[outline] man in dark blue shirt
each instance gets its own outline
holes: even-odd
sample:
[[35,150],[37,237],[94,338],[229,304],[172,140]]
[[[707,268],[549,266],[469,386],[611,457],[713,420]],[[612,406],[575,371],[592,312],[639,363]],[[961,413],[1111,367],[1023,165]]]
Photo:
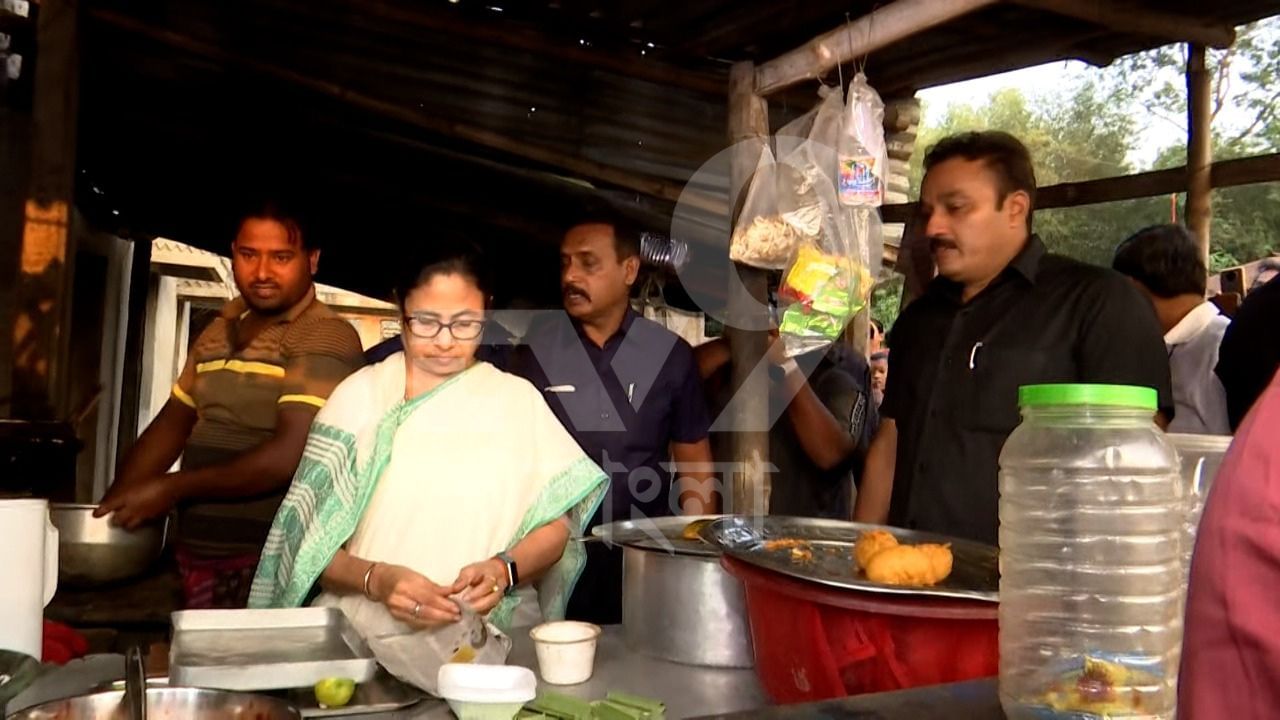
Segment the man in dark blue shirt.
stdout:
[[[638,234],[614,217],[584,219],[568,230],[561,245],[561,281],[565,313],[548,314],[535,323],[522,345],[512,355],[509,371],[524,377],[542,391],[553,411],[582,447],[610,477],[610,490],[592,524],[647,517],[715,512],[716,502],[708,433],[710,421],[691,346],[672,332],[639,316],[630,308],[630,292],[640,269]],[[621,554],[617,548],[588,545],[588,565],[569,604],[568,617],[600,623],[618,623],[621,618]],[[679,479],[673,482],[672,460]]]

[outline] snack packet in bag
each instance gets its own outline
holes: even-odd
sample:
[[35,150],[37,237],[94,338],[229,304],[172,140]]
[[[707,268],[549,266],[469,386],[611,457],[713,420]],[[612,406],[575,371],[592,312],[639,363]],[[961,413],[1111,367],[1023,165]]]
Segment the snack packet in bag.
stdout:
[[781,270],[787,266],[800,237],[798,230],[780,214],[777,201],[775,163],[773,154],[766,143],[763,149],[731,238],[729,255],[732,261],[767,270]]
[[779,304],[785,308],[779,328],[788,355],[793,356],[824,347],[838,338],[851,318],[863,306],[864,288],[869,282],[869,273],[851,259],[838,255],[825,254],[814,245],[803,245],[799,251],[779,290]]
[[460,594],[450,597],[459,607],[462,618],[459,622],[437,628],[401,634],[391,634],[372,637],[367,641],[376,658],[392,675],[433,695],[437,694],[436,679],[440,667],[447,663],[504,664],[512,646],[511,639],[479,615],[466,603],[462,601]]
[[[801,244],[784,275],[778,297],[782,317],[778,329],[789,357],[823,349],[837,340],[854,315],[866,305],[871,287],[870,244],[883,242],[877,210],[866,205],[851,206],[842,204],[840,194],[841,146],[850,132],[850,115],[843,96],[837,88],[820,93],[822,99],[814,113],[807,140],[784,157],[779,155],[777,204],[784,217],[802,232]],[[864,99],[860,93],[871,90],[863,77],[860,84],[850,85],[849,103],[854,104]]]

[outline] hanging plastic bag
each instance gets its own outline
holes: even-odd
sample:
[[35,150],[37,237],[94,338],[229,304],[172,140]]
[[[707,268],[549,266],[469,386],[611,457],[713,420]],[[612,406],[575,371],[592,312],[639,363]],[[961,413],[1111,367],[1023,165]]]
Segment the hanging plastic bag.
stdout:
[[774,157],[767,144],[763,149],[731,238],[730,260],[761,269],[776,270],[786,269],[799,241],[799,232],[780,215],[777,200],[776,172]]
[[780,334],[789,357],[823,349],[836,340],[857,311],[865,305],[870,285],[865,243],[860,242],[854,215],[838,201],[836,180],[838,168],[837,145],[841,136],[845,111],[842,94],[837,88],[826,90],[815,114],[807,140],[779,163],[777,200],[782,216],[801,232],[800,244],[779,288]]
[[839,201],[846,206],[878,207],[883,204],[886,171],[888,159],[884,135],[884,105],[878,94],[868,83],[864,74],[858,73],[850,83],[843,129],[838,140],[839,164]]

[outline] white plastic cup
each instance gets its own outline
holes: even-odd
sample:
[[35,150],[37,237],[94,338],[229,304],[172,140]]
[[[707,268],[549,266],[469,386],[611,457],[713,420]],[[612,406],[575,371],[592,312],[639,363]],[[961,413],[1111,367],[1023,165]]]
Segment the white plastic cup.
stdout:
[[573,621],[556,621],[536,626],[529,633],[534,642],[541,676],[546,683],[556,685],[575,685],[588,681],[593,673],[595,655],[601,628],[595,624]]

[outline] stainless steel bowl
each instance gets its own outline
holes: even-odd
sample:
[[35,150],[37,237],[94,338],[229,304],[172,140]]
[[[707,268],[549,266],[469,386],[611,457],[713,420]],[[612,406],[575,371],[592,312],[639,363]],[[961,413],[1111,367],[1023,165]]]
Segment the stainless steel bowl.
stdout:
[[59,531],[59,585],[69,587],[89,587],[134,577],[146,571],[163,550],[167,525],[167,519],[142,526],[131,532],[110,524],[110,516],[94,518],[92,514],[97,505],[65,504],[55,503],[50,506],[51,521]]
[[[195,720],[300,720],[302,714],[286,701],[268,696],[193,688],[147,688],[146,693],[146,713],[149,718]],[[124,701],[124,691],[106,691],[49,702],[14,713],[6,720],[122,720],[129,717],[128,707]]]

